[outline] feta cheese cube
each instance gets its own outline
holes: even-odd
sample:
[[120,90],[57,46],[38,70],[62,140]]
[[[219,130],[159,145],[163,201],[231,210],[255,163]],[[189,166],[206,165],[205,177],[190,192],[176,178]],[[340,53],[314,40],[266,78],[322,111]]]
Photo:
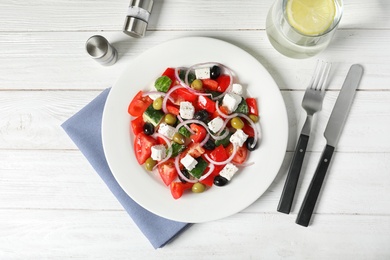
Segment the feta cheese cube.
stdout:
[[218,117],[215,118],[208,123],[208,127],[211,131],[215,133],[217,132],[223,127],[224,121],[222,118],[218,116]]
[[242,146],[247,139],[248,137],[248,135],[244,133],[244,131],[240,129],[239,129],[229,138],[230,142],[240,147],[242,147]]
[[190,155],[188,153],[187,155],[180,160],[180,161],[184,166],[187,170],[192,171],[190,170],[194,169],[198,162]]
[[231,180],[233,176],[238,170],[238,169],[234,164],[230,163],[227,163],[224,168],[220,171],[219,175],[225,178],[229,181]]
[[174,134],[175,134],[176,130],[175,128],[165,123],[161,123],[159,127],[158,132],[159,133],[165,136],[170,139],[172,139]]
[[164,145],[155,145],[151,147],[151,157],[153,160],[160,161],[166,157],[166,149]]
[[231,113],[235,111],[240,103],[242,99],[242,97],[234,93],[227,93],[224,97],[222,103],[222,105],[226,107],[228,109],[229,113]]
[[185,101],[180,103],[180,116],[184,119],[192,119],[194,115],[195,111],[195,109],[191,102]]
[[236,94],[240,96],[243,96],[243,88],[241,84],[235,83],[232,86],[232,93]]
[[210,78],[210,68],[197,68],[199,69],[195,69],[195,74],[197,79],[206,79]]

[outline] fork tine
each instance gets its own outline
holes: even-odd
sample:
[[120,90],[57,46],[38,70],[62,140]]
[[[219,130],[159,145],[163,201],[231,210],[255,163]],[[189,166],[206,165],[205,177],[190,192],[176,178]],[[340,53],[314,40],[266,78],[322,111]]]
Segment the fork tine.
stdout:
[[313,77],[310,84],[309,85],[310,88],[316,90],[323,91],[327,81],[327,77],[328,78],[331,66],[331,63],[323,61],[318,61],[317,64]]
[[322,82],[319,85],[319,90],[324,91],[330,71],[332,64],[333,63],[327,62],[326,61],[321,78]]
[[317,62],[313,75],[309,84],[308,87],[309,88],[314,89],[317,84],[317,83],[319,72],[321,69],[321,65],[319,60],[317,60]]

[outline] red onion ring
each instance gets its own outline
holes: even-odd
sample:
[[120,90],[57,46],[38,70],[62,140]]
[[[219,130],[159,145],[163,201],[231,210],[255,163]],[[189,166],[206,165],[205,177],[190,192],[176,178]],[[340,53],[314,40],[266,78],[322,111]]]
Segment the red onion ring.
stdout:
[[230,79],[229,85],[224,92],[219,95],[219,96],[212,98],[213,100],[217,100],[222,97],[231,90],[233,83],[233,74],[231,69],[220,63],[214,62],[207,62],[205,63],[199,63],[192,66],[187,69],[185,76],[185,83],[188,87],[189,86],[188,77],[190,71],[193,70],[194,70],[199,67],[211,67],[215,65],[219,66],[223,68],[224,72],[228,72],[227,73]]
[[207,155],[209,154],[204,154],[205,158],[211,163],[217,165],[224,165],[228,163],[233,159],[236,154],[238,150],[236,145],[233,144],[233,150],[231,156],[227,159],[225,161],[219,162],[213,160]]
[[219,102],[217,99],[216,104],[216,109],[220,116],[226,118],[227,118],[229,117],[230,116],[226,114],[221,111],[219,107]]
[[202,125],[207,131],[214,140],[219,140],[224,139],[227,135],[228,137],[229,131],[226,131],[223,135],[217,136],[213,135],[211,131],[209,129],[207,125],[203,122],[199,120],[191,119],[189,120],[187,120],[180,123],[176,126],[176,132],[182,126],[186,124],[194,123]]
[[190,86],[186,85],[184,81],[182,81],[179,75],[179,71],[181,70],[185,70],[188,68],[182,67],[179,67],[175,68],[175,77],[176,79],[179,83],[181,85],[184,87],[188,87]]
[[154,170],[158,167],[157,166],[165,162],[170,158],[172,154],[171,143],[169,139],[163,135],[159,133],[154,133],[152,136],[155,138],[159,137],[163,139],[166,143],[168,147],[168,149],[167,147],[168,153],[164,159],[163,159],[158,163],[154,166],[152,170]]
[[166,94],[164,97],[163,102],[162,109],[165,114],[167,114],[168,113],[166,105],[167,105],[167,101],[171,93],[178,89],[184,87],[180,85],[175,85],[177,86],[172,87]]
[[199,181],[197,180],[193,180],[189,179],[185,176],[184,175],[181,171],[179,163],[180,156],[177,156],[175,159],[175,167],[179,176],[184,180],[190,183],[195,183]]
[[[184,124],[184,126],[191,134],[195,134],[195,132],[186,124]],[[180,117],[180,116],[179,114],[177,117],[178,119],[181,123],[185,121]],[[178,132],[178,129],[177,130]]]
[[254,131],[254,141],[251,146],[251,148],[254,148],[256,146],[259,136],[258,131],[256,130],[258,130],[255,124],[247,115],[239,113],[236,113],[238,117],[239,116],[245,118],[250,124]]
[[[235,117],[242,117],[246,119],[253,129],[254,131],[254,141],[252,145],[251,144],[251,148],[253,148],[255,147],[257,142],[259,138],[258,128],[257,128],[255,123],[246,115],[241,113],[234,113],[230,115],[226,115],[222,113],[226,118],[226,120],[224,123],[225,127],[226,125],[228,120]],[[221,130],[216,134],[220,134],[222,132]],[[217,107],[218,109],[218,105],[217,103]],[[218,101],[217,102],[218,104]],[[219,111],[218,112],[219,114]]]
[[179,72],[180,69],[184,69],[186,70],[187,68],[180,67],[175,69],[175,77],[179,83],[181,85],[185,88],[189,90],[192,93],[199,96],[211,96],[212,98],[212,94],[210,93],[206,93],[197,91],[192,88],[180,79]]
[[209,139],[210,138],[210,134],[207,133],[207,134],[200,144],[201,147],[205,145]]
[[209,176],[211,175],[211,174],[214,170],[215,169],[215,165],[211,163],[209,164],[209,168],[208,173],[207,171],[204,175],[203,174],[199,180],[200,181],[204,180],[205,179]]

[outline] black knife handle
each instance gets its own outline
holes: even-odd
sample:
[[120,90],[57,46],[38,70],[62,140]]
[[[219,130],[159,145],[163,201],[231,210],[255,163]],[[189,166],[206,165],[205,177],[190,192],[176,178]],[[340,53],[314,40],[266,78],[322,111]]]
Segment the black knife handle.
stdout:
[[278,206],[277,211],[288,214],[290,213],[292,204],[296,189],[303,162],[306,150],[308,144],[309,136],[301,134],[298,140],[297,146],[295,151],[293,157],[289,170],[284,187],[282,193]]
[[297,224],[307,227],[309,224],[313,211],[321,189],[324,179],[332,157],[335,148],[331,146],[326,145],[312,180],[309,187],[302,204],[296,220]]

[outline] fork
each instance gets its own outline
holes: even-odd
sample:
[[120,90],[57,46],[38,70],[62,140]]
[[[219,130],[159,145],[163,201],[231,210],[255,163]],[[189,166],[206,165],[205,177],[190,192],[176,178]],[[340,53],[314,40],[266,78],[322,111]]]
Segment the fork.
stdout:
[[322,104],[325,93],[324,89],[329,73],[331,67],[331,63],[322,61],[318,61],[316,68],[310,83],[305,92],[302,102],[302,106],[307,114],[305,122],[300,134],[286,180],[278,206],[277,211],[288,214],[290,213],[293,199],[295,194],[296,188],[301,170],[311,130],[312,119],[314,114],[322,109]]

